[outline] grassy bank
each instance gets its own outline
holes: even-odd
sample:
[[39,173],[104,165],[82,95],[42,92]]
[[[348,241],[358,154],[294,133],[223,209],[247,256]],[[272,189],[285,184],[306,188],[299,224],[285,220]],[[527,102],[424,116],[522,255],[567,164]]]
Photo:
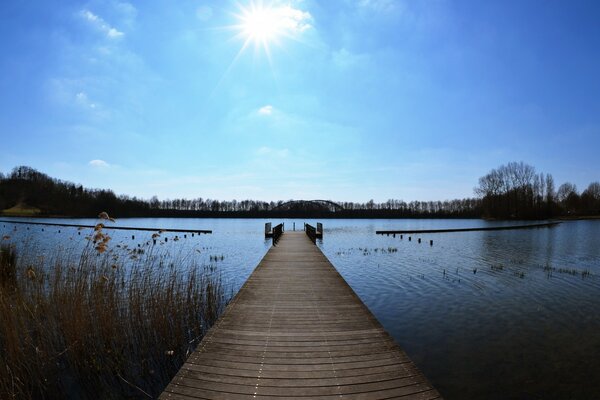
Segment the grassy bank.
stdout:
[[0,210],[0,216],[19,217],[32,217],[37,216],[42,214],[42,212],[39,208],[26,205],[21,203],[7,209]]
[[59,250],[43,258],[3,241],[0,252],[0,398],[154,398],[161,392],[224,308],[225,298],[219,276],[212,267],[195,265],[191,256],[160,254],[151,246],[132,250],[124,260],[108,249],[107,241],[97,234],[94,241],[78,254],[67,254]]

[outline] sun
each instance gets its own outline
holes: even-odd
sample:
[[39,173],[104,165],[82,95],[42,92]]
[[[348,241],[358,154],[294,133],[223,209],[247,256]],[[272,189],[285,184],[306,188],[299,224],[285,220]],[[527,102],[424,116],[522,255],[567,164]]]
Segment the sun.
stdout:
[[267,45],[276,39],[281,33],[280,28],[281,22],[279,14],[276,9],[259,5],[247,10],[241,17],[240,26],[242,34],[249,40],[257,44]]
[[255,50],[263,49],[268,56],[270,55],[270,45],[278,42],[278,39],[285,33],[284,26],[285,16],[281,14],[281,9],[277,7],[265,5],[261,3],[251,3],[247,8],[241,7],[241,12],[238,16],[239,24],[237,25],[238,33],[244,40],[244,44],[242,50],[251,44],[254,44]]
[[273,44],[280,45],[283,38],[297,40],[302,33],[311,27],[310,22],[312,17],[308,12],[295,8],[290,5],[283,5],[276,3],[265,4],[260,0],[252,1],[245,5],[238,4],[238,11],[235,15],[238,23],[232,27],[237,31],[236,38],[241,38],[244,43],[239,53],[243,52],[249,45],[253,44],[256,51],[263,50],[270,59],[270,49]]

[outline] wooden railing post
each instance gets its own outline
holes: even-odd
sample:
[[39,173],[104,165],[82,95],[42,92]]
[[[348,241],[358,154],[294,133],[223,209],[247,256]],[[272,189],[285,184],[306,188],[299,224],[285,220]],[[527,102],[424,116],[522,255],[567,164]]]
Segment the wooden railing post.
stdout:
[[317,236],[316,232],[316,228],[310,225],[305,223],[305,230],[308,237],[310,238],[312,242],[316,244],[316,240]]
[[279,224],[272,229],[272,234],[273,246],[276,246],[277,243],[283,233],[283,224]]

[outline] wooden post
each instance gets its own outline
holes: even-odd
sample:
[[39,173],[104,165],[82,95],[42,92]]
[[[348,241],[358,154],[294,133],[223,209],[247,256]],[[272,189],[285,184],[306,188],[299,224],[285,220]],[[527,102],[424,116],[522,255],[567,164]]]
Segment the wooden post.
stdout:
[[430,246],[433,246],[433,240],[430,240]]
[[274,227],[272,231],[272,240],[273,246],[277,246],[276,245],[283,232],[283,223]]
[[316,244],[316,239],[317,235],[316,232],[316,228],[310,225],[305,223],[305,230],[307,235],[310,239],[312,242]]

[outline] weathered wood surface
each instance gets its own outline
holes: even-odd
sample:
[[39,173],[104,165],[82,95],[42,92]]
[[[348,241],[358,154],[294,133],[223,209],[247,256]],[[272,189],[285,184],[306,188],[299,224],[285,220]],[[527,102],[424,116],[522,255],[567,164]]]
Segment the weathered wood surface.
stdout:
[[440,395],[417,369],[347,284],[324,255],[303,232],[286,232],[281,238],[277,247],[272,247],[219,319],[162,394],[160,399],[332,399],[337,398],[360,399],[439,399]]

